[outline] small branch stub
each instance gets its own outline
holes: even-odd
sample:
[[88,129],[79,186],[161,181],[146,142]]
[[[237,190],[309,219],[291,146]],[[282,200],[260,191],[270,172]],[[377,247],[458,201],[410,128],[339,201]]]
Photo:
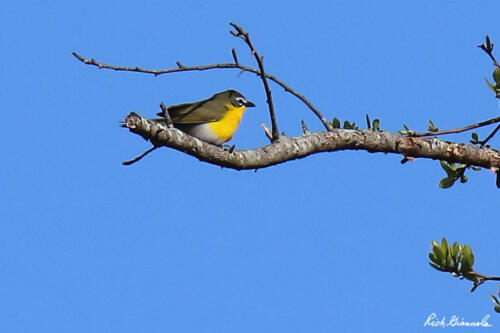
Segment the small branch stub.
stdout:
[[165,103],[160,103],[160,107],[162,111],[162,113],[164,117],[168,128],[174,128],[174,126],[169,113],[168,108],[163,104]]

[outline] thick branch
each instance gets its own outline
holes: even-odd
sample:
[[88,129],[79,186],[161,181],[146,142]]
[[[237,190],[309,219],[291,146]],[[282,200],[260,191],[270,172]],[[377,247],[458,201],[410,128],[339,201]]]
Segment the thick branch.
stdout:
[[167,146],[186,153],[211,164],[238,170],[263,168],[308,156],[316,153],[346,150],[364,150],[370,152],[394,153],[406,156],[442,160],[487,168],[494,167],[500,167],[500,152],[494,149],[466,144],[452,143],[432,138],[415,138],[398,135],[392,133],[367,130],[353,130],[335,129],[330,132],[314,132],[295,137],[280,136],[280,141],[260,148],[249,150],[238,150],[231,152],[192,137],[176,129],[170,129],[157,123],[152,122],[135,113],[131,113],[126,117],[124,127],[150,141],[156,146]]

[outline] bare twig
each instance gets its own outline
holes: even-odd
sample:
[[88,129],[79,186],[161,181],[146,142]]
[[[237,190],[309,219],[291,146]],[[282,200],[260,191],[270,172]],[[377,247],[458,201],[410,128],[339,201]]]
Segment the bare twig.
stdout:
[[263,57],[261,57],[255,49],[249,37],[249,33],[243,30],[243,28],[232,22],[229,24],[237,31],[230,30],[230,32],[233,36],[238,37],[245,41],[249,48],[252,54],[255,58],[259,68],[260,72],[259,76],[261,77],[264,87],[268,104],[272,127],[272,142],[279,140],[279,132],[273,103],[272,94],[265,73],[263,62]]
[[464,277],[469,276],[476,278],[476,281],[474,281],[474,284],[471,290],[471,292],[475,291],[475,289],[485,282],[488,281],[500,281],[500,277],[490,276],[485,275],[478,273],[474,271],[472,271],[465,274],[464,273]]
[[224,63],[208,65],[198,66],[183,66],[180,62],[176,62],[178,67],[176,68],[164,70],[157,70],[147,69],[139,67],[134,67],[118,66],[106,64],[99,62],[94,59],[88,59],[74,52],[71,53],[79,60],[85,64],[95,66],[101,69],[111,69],[117,71],[125,71],[138,72],[147,74],[151,74],[155,76],[172,73],[188,71],[199,71],[215,69],[230,68],[239,68],[249,72],[253,72],[256,74],[260,73],[258,70],[251,68],[243,66],[239,66],[233,63]]
[[160,103],[160,107],[165,118],[167,127],[170,128],[174,128],[174,126],[169,113],[168,108],[163,104],[165,103]]
[[109,69],[117,71],[129,71],[150,74],[155,76],[172,73],[188,71],[200,71],[216,69],[240,69],[240,71],[249,72],[265,77],[279,85],[287,92],[293,95],[303,102],[318,118],[327,130],[330,131],[334,129],[322,114],[307,98],[296,91],[288,85],[276,77],[267,73],[263,73],[258,69],[253,68],[246,66],[240,64],[235,57],[236,53],[232,51],[234,63],[224,63],[196,66],[185,66],[179,62],[177,62],[177,68],[162,70],[155,70],[138,67],[131,67],[110,65],[99,62],[94,59],[88,59],[74,52],[71,53],[80,61],[85,64],[97,67],[101,69]]
[[491,43],[489,36],[487,34],[486,38],[485,36],[486,44],[482,44],[477,46],[482,49],[485,53],[486,52],[493,62],[494,65],[498,68],[500,68],[500,65],[495,58],[493,54],[493,49],[494,45],[495,44]]
[[500,123],[484,140],[478,142],[482,145],[481,146],[487,145],[485,144],[497,133],[500,128]]
[[264,133],[268,139],[272,141],[272,133],[270,129],[269,129],[265,123],[261,123],[261,127],[263,128],[264,132]]
[[131,160],[122,162],[122,164],[127,166],[139,161],[140,160],[147,155],[158,148],[160,147],[158,146],[154,146],[147,150],[143,153],[135,158]]
[[301,120],[301,125],[303,133],[304,134],[309,134],[310,132],[304,120]]
[[413,137],[419,137],[434,136],[459,133],[471,130],[477,128],[500,122],[500,117],[496,117],[491,119],[459,128],[441,131],[436,132],[432,132],[414,133],[409,136]]
[[240,65],[239,64],[237,56],[236,51],[233,47],[232,51],[231,49],[232,53],[233,59],[236,65]]

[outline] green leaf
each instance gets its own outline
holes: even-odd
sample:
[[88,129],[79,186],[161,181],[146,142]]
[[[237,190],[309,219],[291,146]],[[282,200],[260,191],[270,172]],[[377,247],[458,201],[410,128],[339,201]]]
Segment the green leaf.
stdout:
[[433,252],[431,252],[427,255],[429,255],[429,260],[430,258],[431,262],[438,264],[439,264],[439,261],[436,256]]
[[497,85],[498,87],[500,84],[500,68],[496,68],[493,72],[493,78]]
[[443,248],[447,253],[448,249],[448,243],[446,239],[446,238],[443,237],[441,241],[441,248]]
[[438,265],[434,263],[430,262],[429,261],[430,266],[436,269],[437,270],[444,272],[447,272],[447,270],[442,268]]
[[449,245],[445,238],[443,237],[441,241],[441,247],[443,250],[445,254],[445,266],[448,267],[451,265],[451,253]]
[[460,272],[464,274],[470,272],[474,263],[474,256],[472,252],[472,250],[469,245],[465,245],[462,250],[463,256],[461,264]]
[[380,120],[378,119],[374,119],[373,122],[373,126],[372,124],[373,130],[378,131],[380,131]]
[[500,313],[500,306],[498,305],[494,307],[494,310],[498,313]]
[[403,124],[403,126],[404,130],[398,130],[398,132],[402,135],[406,135],[410,136],[415,134],[415,131],[412,130],[408,128],[409,127],[405,124]]
[[452,176],[455,175],[456,171],[455,173],[456,167],[455,168],[454,164],[450,164],[445,161],[442,161],[441,159],[440,164],[443,169],[447,174],[448,176]]
[[334,117],[331,123],[333,128],[340,128],[340,120],[338,118]]
[[487,84],[489,88],[495,92],[496,92],[496,86],[492,84],[486,79],[485,78],[486,84]]
[[466,183],[468,181],[468,177],[464,175],[463,174],[460,178],[460,182],[462,183]]
[[437,126],[436,128],[433,122],[431,121],[433,120],[429,120],[428,123],[428,130],[431,132],[437,132],[438,130]]
[[453,259],[456,260],[458,255],[460,251],[460,246],[458,242],[454,242],[453,246],[451,247],[451,251]]
[[365,115],[367,125],[367,129],[371,129],[371,124],[370,119],[368,114]]
[[453,177],[446,177],[442,179],[441,179],[439,183],[439,187],[443,189],[446,189],[452,187],[454,183],[457,180]]
[[500,303],[497,298],[493,295],[490,295],[490,297],[493,301],[495,304],[500,305]]
[[463,274],[467,274],[466,273],[471,271],[472,265],[470,264],[471,262],[470,257],[468,257],[464,256],[464,257],[462,260],[462,264],[460,268],[460,272]]
[[433,246],[433,252],[437,260],[437,263],[441,266],[445,266],[446,264],[446,256],[444,250],[439,246]]
[[465,257],[466,254],[467,256],[472,255],[472,250],[470,246],[468,245],[464,245],[462,249],[462,251]]
[[474,145],[478,144],[479,142],[479,137],[476,132],[474,132],[470,135],[471,137],[473,139],[468,141]]

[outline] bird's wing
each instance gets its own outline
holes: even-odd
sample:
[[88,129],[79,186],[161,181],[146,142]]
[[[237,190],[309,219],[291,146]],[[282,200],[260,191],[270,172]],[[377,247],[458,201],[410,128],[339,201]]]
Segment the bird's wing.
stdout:
[[[185,124],[197,124],[218,121],[224,116],[226,109],[223,105],[212,99],[199,102],[181,104],[168,107],[168,110],[171,118],[174,123]],[[163,116],[162,111],[157,115]]]

